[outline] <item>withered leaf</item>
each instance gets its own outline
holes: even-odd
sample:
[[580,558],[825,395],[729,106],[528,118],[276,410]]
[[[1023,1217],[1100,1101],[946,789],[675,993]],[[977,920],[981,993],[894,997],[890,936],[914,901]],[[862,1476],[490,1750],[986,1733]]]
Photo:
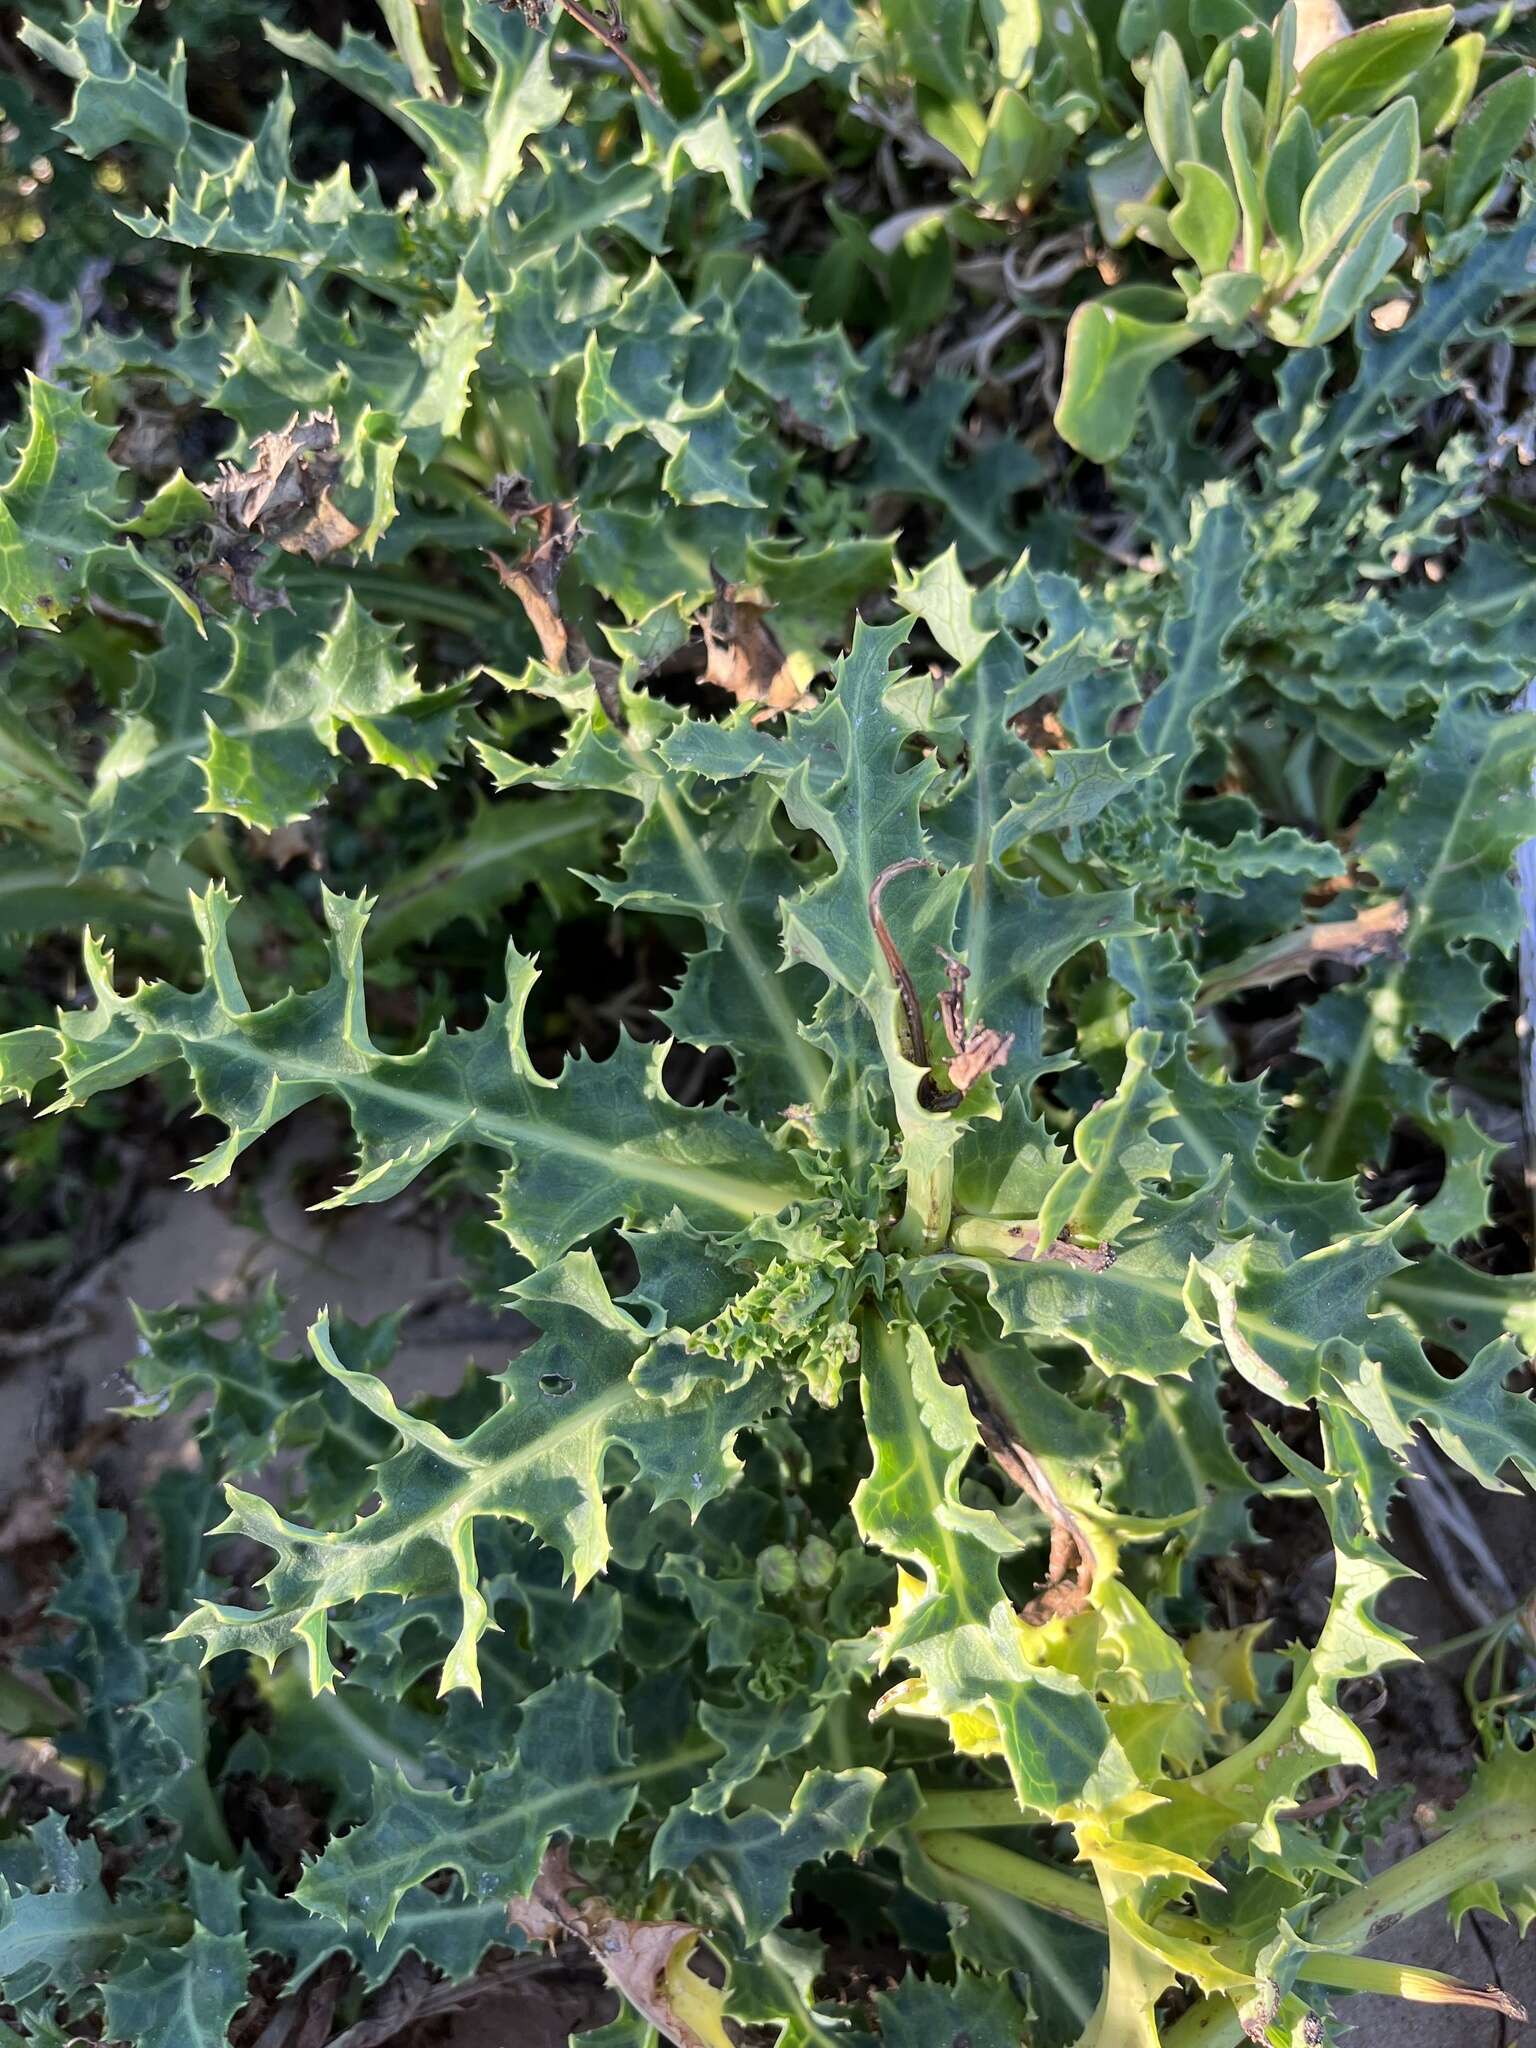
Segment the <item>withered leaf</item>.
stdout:
[[499,478],[492,502],[515,516],[527,516],[535,522],[536,538],[532,547],[514,563],[492,550],[486,552],[503,586],[519,599],[536,633],[546,665],[560,673],[569,673],[587,659],[581,637],[566,625],[561,612],[557,590],[560,572],[581,535],[574,502],[533,503],[525,481],[519,478]]
[[537,534],[533,547],[512,564],[492,549],[485,551],[503,587],[516,596],[537,635],[546,666],[566,676],[589,667],[597,696],[612,723],[621,730],[626,726],[616,664],[590,655],[584,635],[565,621],[557,594],[561,569],[582,535],[574,501],[536,502],[524,478],[499,476],[489,495],[499,509],[534,520]]
[[958,960],[939,949],[946,962],[947,988],[938,995],[939,1012],[950,1050],[949,1073],[951,1088],[964,1095],[984,1074],[1000,1069],[1006,1062],[1015,1042],[1014,1033],[1005,1034],[966,1019],[965,990],[970,971]]
[[700,1930],[684,1922],[639,1922],[622,1918],[572,1870],[565,1846],[549,1849],[531,1894],[508,1903],[508,1922],[534,1941],[552,1942],[571,1936],[587,1947],[621,1995],[676,2048],[735,2048],[723,2025],[721,1993],[688,1968],[689,1958],[701,1939]]
[[816,700],[797,683],[777,638],[765,621],[770,605],[761,590],[733,586],[715,574],[716,598],[700,617],[707,653],[705,680],[727,691],[740,702],[760,705],[753,722],[784,712],[809,709]]
[[217,524],[233,534],[255,534],[287,551],[319,562],[356,539],[360,531],[334,503],[330,495],[340,475],[339,437],[334,413],[314,413],[301,426],[296,413],[283,429],[258,436],[252,445],[250,465],[243,471],[230,462],[221,463],[217,480],[204,488]]
[[1408,908],[1399,898],[1369,908],[1351,918],[1308,925],[1259,947],[1206,978],[1201,986],[1198,1007],[1204,1009],[1243,990],[1275,984],[1312,973],[1325,962],[1357,967],[1376,957],[1395,953],[1408,921]]

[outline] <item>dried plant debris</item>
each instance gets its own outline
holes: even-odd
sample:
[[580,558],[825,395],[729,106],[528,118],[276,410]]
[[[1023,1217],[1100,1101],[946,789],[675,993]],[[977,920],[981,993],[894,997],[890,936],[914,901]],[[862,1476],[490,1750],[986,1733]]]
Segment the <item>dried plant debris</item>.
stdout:
[[581,636],[574,633],[562,616],[557,588],[563,566],[580,539],[581,531],[574,503],[535,502],[523,478],[501,478],[492,496],[494,504],[514,517],[533,520],[536,536],[533,545],[514,563],[494,551],[486,551],[502,585],[517,597],[536,633],[545,663],[559,674],[568,673],[585,665],[590,658]]
[[755,723],[784,712],[808,710],[816,700],[797,680],[794,668],[767,622],[772,607],[761,590],[733,586],[714,571],[715,593],[712,603],[698,616],[706,648],[705,680],[728,693],[740,703],[752,705]]
[[735,2048],[724,2026],[724,2002],[719,1988],[689,1967],[702,1939],[699,1929],[685,1923],[632,1920],[622,1917],[572,1869],[564,1846],[549,1851],[531,1893],[508,1904],[508,1923],[534,1941],[554,1943],[569,1939],[581,1942],[631,2008],[678,2048]]
[[213,553],[204,573],[226,575],[239,602],[254,613],[286,601],[280,591],[258,587],[252,579],[265,558],[266,544],[318,563],[353,545],[361,531],[338,507],[331,496],[343,469],[334,414],[311,414],[301,427],[296,413],[284,429],[258,436],[252,443],[248,468],[222,462],[216,482],[204,487],[214,527]]

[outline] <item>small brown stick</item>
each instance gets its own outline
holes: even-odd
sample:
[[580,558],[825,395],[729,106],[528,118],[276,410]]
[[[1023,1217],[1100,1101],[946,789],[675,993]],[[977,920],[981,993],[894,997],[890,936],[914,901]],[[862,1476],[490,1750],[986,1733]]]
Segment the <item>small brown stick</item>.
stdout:
[[484,551],[503,587],[517,597],[537,636],[547,667],[566,676],[585,666],[590,671],[598,701],[614,726],[622,732],[628,728],[619,688],[619,670],[616,664],[591,655],[583,635],[564,620],[558,597],[559,572],[582,534],[574,503],[537,503],[522,478],[500,477],[493,488],[490,500],[512,519],[533,518],[539,539],[516,563],[509,563],[493,549]]
[[560,4],[569,15],[607,47],[653,104],[659,107],[663,104],[659,92],[643,69],[625,47],[627,32],[616,7],[610,8],[607,21],[600,20],[577,0],[558,0]]
[[1360,966],[1375,958],[1400,956],[1399,942],[1409,925],[1409,906],[1400,899],[1393,899],[1347,919],[1310,924],[1257,948],[1205,978],[1200,987],[1196,1007],[1200,1013],[1242,991],[1305,976],[1325,962],[1348,967]]

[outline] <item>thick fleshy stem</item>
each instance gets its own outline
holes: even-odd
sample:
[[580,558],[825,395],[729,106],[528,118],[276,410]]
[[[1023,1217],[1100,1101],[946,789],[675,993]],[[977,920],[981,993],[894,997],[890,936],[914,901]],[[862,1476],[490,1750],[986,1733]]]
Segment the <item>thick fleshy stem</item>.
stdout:
[[[916,1823],[925,1853],[937,1867],[977,1881],[1076,1924],[1108,1932],[1108,1917],[1101,1894],[1094,1882],[967,1833],[928,1826],[930,1820],[974,1812],[973,1826],[998,1826],[1006,1819],[1001,1802],[1012,1794],[930,1794]],[[1524,2020],[1524,2012],[1499,1989],[1475,1987],[1447,1974],[1398,1963],[1343,1954],[1313,1952],[1301,1960],[1299,1979],[1327,1988],[1402,1997],[1410,2001],[1482,2007]],[[1450,1836],[1383,1874],[1388,1894],[1419,1902],[1406,1908],[1415,1912],[1466,1879],[1467,1845],[1456,1843],[1454,1856],[1433,1860],[1433,1853],[1454,1841]],[[1165,2036],[1165,2048],[1238,2048],[1245,2038],[1243,2025],[1229,1999],[1211,1996],[1192,2008]],[[1362,1911],[1361,1894],[1354,1892],[1313,1919],[1307,1933],[1310,1942],[1364,1940],[1379,1929],[1375,1916]],[[1185,1941],[1215,1949],[1227,1938],[1190,1916],[1164,1912],[1152,1923]],[[1374,1896],[1379,1879],[1362,1890]]]

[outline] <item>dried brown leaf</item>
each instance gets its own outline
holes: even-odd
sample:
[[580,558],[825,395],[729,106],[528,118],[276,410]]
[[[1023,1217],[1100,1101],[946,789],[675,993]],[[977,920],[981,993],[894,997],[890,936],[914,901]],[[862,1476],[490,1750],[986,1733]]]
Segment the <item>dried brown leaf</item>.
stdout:
[[1198,1007],[1204,1009],[1250,987],[1269,986],[1316,971],[1321,965],[1361,966],[1373,958],[1395,955],[1408,922],[1408,906],[1400,899],[1393,899],[1349,918],[1305,926],[1255,950],[1206,978],[1201,986]]
[[193,575],[214,574],[227,579],[238,602],[253,614],[288,605],[286,594],[255,583],[268,544],[319,563],[353,543],[361,532],[330,496],[342,470],[335,415],[316,413],[300,424],[297,413],[282,430],[258,436],[251,446],[249,466],[243,470],[228,461],[220,464],[216,482],[201,487],[209,502],[214,532],[210,557]]
[[948,986],[938,997],[939,1013],[950,1049],[949,1074],[951,1088],[963,1095],[982,1076],[1005,1065],[1015,1041],[1013,1033],[1005,1035],[978,1023],[967,1023],[964,990],[970,976],[966,966],[940,949],[946,962]]
[[312,414],[301,426],[296,413],[284,429],[258,436],[252,445],[250,466],[243,471],[230,461],[220,463],[217,481],[203,488],[218,519],[233,529],[274,536],[308,520],[318,496],[333,484],[340,469],[335,453],[338,435],[334,414]]
[[700,618],[707,654],[705,679],[744,703],[754,703],[762,707],[754,717],[761,720],[781,712],[810,709],[815,700],[795,679],[786,656],[765,618],[771,607],[762,591],[730,585],[716,575],[716,597]]
[[486,551],[502,585],[517,597],[535,630],[547,666],[563,674],[580,667],[587,657],[582,638],[564,623],[556,588],[562,568],[581,535],[574,502],[534,503],[523,479],[500,478],[492,500],[514,516],[533,518],[537,530],[534,545],[513,564],[494,551]]
[[949,1061],[949,1076],[951,1087],[963,1094],[982,1076],[1004,1066],[1014,1045],[1014,1034],[1004,1035],[988,1027],[976,1027],[969,1030],[962,1046]]
[[569,1936],[585,1945],[622,1996],[676,2048],[735,2048],[723,2025],[720,1993],[688,1968],[689,1958],[701,1939],[700,1931],[688,1923],[635,1921],[622,1918],[572,1870],[565,1846],[550,1849],[531,1893],[508,1903],[508,1921],[532,1940],[552,1943]]
[[546,666],[566,676],[588,667],[600,702],[612,723],[621,730],[627,725],[619,689],[619,670],[613,662],[591,657],[583,634],[564,620],[558,596],[558,580],[565,562],[582,535],[574,501],[535,502],[525,479],[501,475],[491,489],[492,502],[515,517],[533,518],[538,533],[534,545],[513,564],[491,549],[485,552],[503,586],[517,597],[537,635]]
[[1018,1610],[1027,1625],[1040,1628],[1055,1619],[1069,1619],[1085,1609],[1098,1571],[1098,1559],[1089,1535],[1057,1490],[1047,1470],[1019,1438],[972,1372],[965,1372],[963,1384],[984,1445],[1002,1473],[1023,1492],[1048,1519],[1051,1529],[1047,1577],[1037,1588],[1036,1596]]

